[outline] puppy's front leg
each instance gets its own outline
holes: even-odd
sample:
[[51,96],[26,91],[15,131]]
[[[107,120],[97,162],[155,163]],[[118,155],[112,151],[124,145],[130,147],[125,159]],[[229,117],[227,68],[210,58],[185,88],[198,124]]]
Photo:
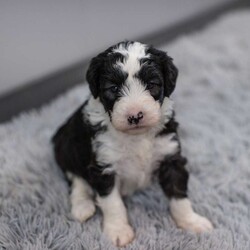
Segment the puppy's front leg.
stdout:
[[103,196],[98,195],[97,200],[98,204],[101,209],[103,213],[103,228],[104,232],[112,241],[116,246],[124,246],[132,241],[134,237],[134,233],[132,228],[129,224],[127,216],[127,212],[116,184],[110,194]]
[[200,232],[211,230],[213,227],[210,221],[204,217],[200,216],[200,215],[193,211],[190,200],[187,197],[188,172],[185,170],[186,159],[179,154],[181,153],[177,153],[177,154],[171,157],[166,157],[161,164],[159,174],[159,180],[164,192],[170,199],[170,212],[178,227],[191,231],[199,233]]
[[97,166],[92,167],[90,173],[90,181],[92,186],[95,190],[97,194],[96,200],[98,205],[102,211],[103,215],[103,230],[105,234],[109,237],[116,246],[124,246],[132,241],[134,237],[134,232],[128,221],[126,209],[119,191],[118,182],[115,173],[107,171],[105,173],[105,167],[100,166],[96,165]]

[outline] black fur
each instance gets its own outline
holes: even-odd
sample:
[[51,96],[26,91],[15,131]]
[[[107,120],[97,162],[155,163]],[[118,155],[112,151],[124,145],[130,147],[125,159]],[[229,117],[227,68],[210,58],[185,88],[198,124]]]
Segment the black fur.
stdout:
[[92,150],[91,139],[95,137],[97,133],[101,133],[105,132],[106,128],[100,125],[92,127],[88,122],[89,121],[83,119],[84,106],[86,106],[87,102],[80,107],[78,109],[71,117],[57,132],[54,136],[53,139],[55,157],[58,164],[65,173],[68,171],[87,180],[92,187],[101,195],[107,195],[111,191],[114,184],[114,173],[107,174],[103,174],[103,170],[110,166],[104,165],[99,165],[96,161],[96,157]]
[[167,124],[165,124],[164,128],[156,135],[158,136],[165,135],[171,133],[176,133],[176,137],[177,136],[177,132],[178,126],[179,125],[177,121],[175,120],[174,115],[173,116],[169,121]]
[[116,62],[121,61],[121,62],[126,59],[122,54],[118,53],[113,53],[112,51],[115,47],[119,45],[120,44],[116,44],[118,45],[112,46],[103,52],[99,54],[91,60],[86,76],[86,78],[89,84],[90,90],[95,99],[99,96],[101,90],[105,89],[105,83],[109,83],[116,84],[120,85],[121,84],[126,80],[127,76],[125,73],[118,70],[114,70],[113,66]]
[[162,72],[164,77],[164,92],[165,96],[169,97],[174,90],[176,85],[176,82],[178,74],[178,70],[174,64],[172,58],[167,55],[168,54],[164,52],[156,49],[152,47],[150,47],[146,52],[151,54],[151,59],[160,66]]
[[156,62],[149,59],[147,60],[141,60],[142,65],[141,69],[136,77],[138,77],[150,92],[156,101],[157,99],[162,105],[162,103],[164,99],[164,87],[163,89],[164,83],[163,74],[161,70],[161,65]]
[[186,198],[187,196],[188,173],[186,169],[185,170],[185,165],[187,162],[186,158],[181,156],[179,152],[175,155],[170,157],[166,157],[162,162],[160,166],[159,173],[159,182],[162,188],[166,195],[170,198]]
[[159,176],[159,182],[165,194],[170,198],[187,198],[187,190],[188,180],[189,174],[185,168],[186,162],[187,164],[187,159],[181,155],[181,144],[179,140],[178,133],[178,122],[175,122],[174,113],[172,117],[169,121],[164,127],[156,136],[164,136],[168,134],[176,134],[172,139],[178,141],[178,150],[176,154],[172,156],[166,156],[160,164],[159,173],[158,178]]

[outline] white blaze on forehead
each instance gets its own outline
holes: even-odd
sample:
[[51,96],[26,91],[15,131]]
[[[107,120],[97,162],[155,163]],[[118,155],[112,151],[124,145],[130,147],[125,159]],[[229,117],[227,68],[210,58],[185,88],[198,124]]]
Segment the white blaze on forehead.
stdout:
[[118,64],[122,69],[124,71],[128,73],[130,75],[127,77],[131,77],[140,70],[141,65],[140,64],[140,60],[143,58],[148,58],[149,56],[150,55],[146,55],[146,48],[147,46],[138,42],[137,42],[127,45],[126,47],[124,44],[121,44],[116,48],[112,51],[122,54],[126,59],[125,58],[124,62],[119,62]]
[[140,68],[141,68],[140,61],[141,59],[150,57],[146,54],[146,50],[147,46],[138,42],[133,42],[135,43],[132,43],[127,46],[125,44],[121,44],[115,49],[112,51],[122,54],[125,58],[124,62],[119,62],[117,63],[121,68],[124,72],[128,73],[128,78],[127,78],[122,90],[123,94],[123,95],[132,97],[136,100],[138,101],[137,97],[138,98],[140,98],[140,94],[141,96],[145,90],[145,86],[143,86],[139,80],[139,79],[134,78],[134,75],[139,72]]
[[129,79],[127,79],[125,84],[124,84],[122,89],[121,90],[122,95],[125,96],[130,97],[130,99],[134,99],[137,103],[138,102],[141,95],[145,95],[144,90],[145,92],[145,86],[143,86],[139,80],[134,78],[132,81],[129,77]]

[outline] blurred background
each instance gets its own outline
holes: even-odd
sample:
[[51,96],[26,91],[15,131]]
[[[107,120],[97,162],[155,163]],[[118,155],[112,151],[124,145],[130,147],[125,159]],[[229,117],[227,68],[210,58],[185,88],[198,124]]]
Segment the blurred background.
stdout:
[[111,45],[124,39],[137,40],[157,46],[170,41],[180,35],[200,28],[224,13],[239,8],[244,8],[249,5],[249,1],[231,0],[171,0],[119,1],[115,0],[101,1],[67,0],[54,1],[48,0],[40,1],[24,0],[20,1],[0,0],[0,7],[0,122],[5,122],[22,111],[38,107],[52,99],[73,86],[84,81],[86,68],[90,58]]

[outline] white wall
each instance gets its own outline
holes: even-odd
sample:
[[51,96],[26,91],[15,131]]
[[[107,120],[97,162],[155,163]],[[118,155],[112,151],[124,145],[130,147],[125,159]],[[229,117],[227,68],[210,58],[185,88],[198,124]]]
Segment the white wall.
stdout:
[[229,2],[230,0],[143,0],[129,1],[113,0],[106,1],[46,0],[39,1],[31,0],[14,1],[10,0],[0,0],[0,93],[2,94],[16,87],[19,87],[26,83],[44,76],[64,67],[68,66],[94,54],[119,40],[136,38],[172,24],[197,13],[225,2]]

